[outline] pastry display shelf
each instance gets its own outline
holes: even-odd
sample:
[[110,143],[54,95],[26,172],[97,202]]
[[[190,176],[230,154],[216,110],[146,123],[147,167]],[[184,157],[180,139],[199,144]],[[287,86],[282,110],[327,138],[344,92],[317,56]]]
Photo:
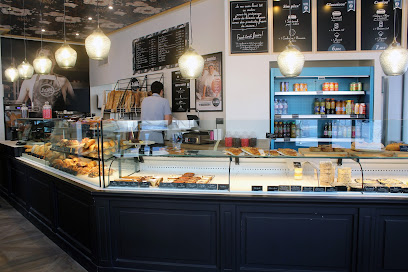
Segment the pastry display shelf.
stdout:
[[[76,156],[81,158],[85,158],[93,160],[100,160],[100,158],[96,157],[92,157],[85,155],[79,154],[72,151],[74,149],[72,148],[59,148],[53,147],[49,150],[56,152],[64,153],[64,154]],[[115,156],[109,155],[104,155],[104,160],[107,161],[113,158]],[[102,156],[101,157],[102,159]]]
[[300,91],[298,92],[290,91],[288,92],[274,92],[275,96],[286,96],[293,95],[297,96],[314,95],[334,96],[339,95],[365,95],[365,91]]
[[297,119],[366,119],[366,115],[360,115],[350,114],[352,115],[346,114],[327,114],[323,115],[317,114],[301,115],[297,114],[289,114],[287,115],[275,115],[275,120],[286,119],[292,120]]
[[331,142],[337,143],[345,143],[358,142],[362,142],[365,140],[362,138],[278,138],[274,141],[277,142],[326,142],[333,143]]
[[[320,80],[324,80],[327,78],[368,78],[371,76],[369,75],[314,75],[306,76],[308,75],[304,75],[302,76],[298,76],[295,78],[315,78]],[[275,76],[276,79],[288,79],[287,77],[283,76]]]

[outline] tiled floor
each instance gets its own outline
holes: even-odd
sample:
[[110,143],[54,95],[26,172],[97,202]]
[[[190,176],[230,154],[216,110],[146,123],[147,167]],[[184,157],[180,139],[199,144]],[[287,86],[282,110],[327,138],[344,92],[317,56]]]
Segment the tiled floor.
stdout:
[[0,198],[0,272],[60,272],[86,272],[86,270],[82,267],[61,249],[51,241],[18,212],[7,203],[4,199]]

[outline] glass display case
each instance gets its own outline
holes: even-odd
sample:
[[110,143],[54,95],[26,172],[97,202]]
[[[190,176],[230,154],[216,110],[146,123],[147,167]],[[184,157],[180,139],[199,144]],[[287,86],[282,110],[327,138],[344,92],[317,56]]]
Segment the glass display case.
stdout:
[[[233,147],[234,139],[226,139],[218,142],[201,136],[208,132],[199,131],[196,121],[175,121],[170,125],[128,120],[119,121],[109,120],[103,121],[90,119],[76,122],[56,121],[49,137],[45,137],[43,142],[32,144],[28,143],[23,158],[42,164],[52,171],[69,176],[76,180],[106,190],[125,190],[136,191],[201,193],[232,193],[245,194],[293,192],[304,193],[315,192],[331,194],[336,193],[358,194],[365,193],[408,193],[408,151],[408,145],[401,143],[382,144],[379,139],[368,134],[367,139],[355,139],[343,140],[341,145],[331,144],[322,145],[309,143],[309,147],[296,146],[296,149],[283,148],[275,150],[271,148],[273,139],[241,139],[239,146]],[[148,139],[150,133],[158,133],[164,137],[164,144],[160,144]],[[369,125],[374,128],[379,125],[374,123]],[[191,138],[200,139],[192,143]]]

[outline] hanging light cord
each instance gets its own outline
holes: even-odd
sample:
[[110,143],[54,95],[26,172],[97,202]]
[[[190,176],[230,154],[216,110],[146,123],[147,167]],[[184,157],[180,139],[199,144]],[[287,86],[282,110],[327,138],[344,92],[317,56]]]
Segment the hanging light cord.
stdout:
[[289,42],[292,42],[292,30],[291,15],[291,0],[289,0],[289,21],[290,25],[289,38]]
[[66,28],[65,24],[66,18],[66,10],[65,5],[66,1],[64,0],[64,12],[63,25],[64,41],[65,44],[66,42]]
[[97,1],[97,25],[99,29],[99,0],[95,0]]
[[10,29],[10,61],[12,66],[13,64],[13,59],[12,55],[13,57],[12,44],[12,27],[11,12],[11,6],[9,9],[9,13]]
[[192,46],[193,42],[193,36],[192,32],[193,34],[192,27],[192,18],[191,20],[192,16],[192,0],[190,0],[190,38],[191,36],[190,46]]
[[[397,10],[398,10],[394,5],[394,10],[393,8],[394,14],[394,40],[397,40],[397,36],[399,35],[399,31],[400,30],[396,31],[396,28],[397,16],[398,18],[397,14]],[[395,33],[397,32],[397,34]]]
[[24,44],[25,62],[26,60],[26,18],[25,5],[25,1],[23,0],[23,11],[24,15],[22,16],[24,16],[23,20],[23,24]]
[[40,28],[41,36],[41,50],[43,46],[43,30],[42,23],[43,25],[42,10],[42,0],[40,2],[40,22],[41,30]]

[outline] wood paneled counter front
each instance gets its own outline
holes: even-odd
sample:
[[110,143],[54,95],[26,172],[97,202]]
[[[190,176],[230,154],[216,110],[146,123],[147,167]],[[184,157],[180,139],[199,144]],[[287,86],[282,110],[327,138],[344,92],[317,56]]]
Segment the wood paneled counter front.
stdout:
[[112,190],[92,188],[55,174],[46,169],[15,157],[16,152],[5,152],[7,146],[0,143],[1,157],[1,172],[0,193],[28,219],[56,243],[90,271],[175,271],[179,272],[210,271],[408,271],[408,264],[405,260],[408,249],[408,198],[401,194],[377,195],[313,194],[278,194],[190,193]]

